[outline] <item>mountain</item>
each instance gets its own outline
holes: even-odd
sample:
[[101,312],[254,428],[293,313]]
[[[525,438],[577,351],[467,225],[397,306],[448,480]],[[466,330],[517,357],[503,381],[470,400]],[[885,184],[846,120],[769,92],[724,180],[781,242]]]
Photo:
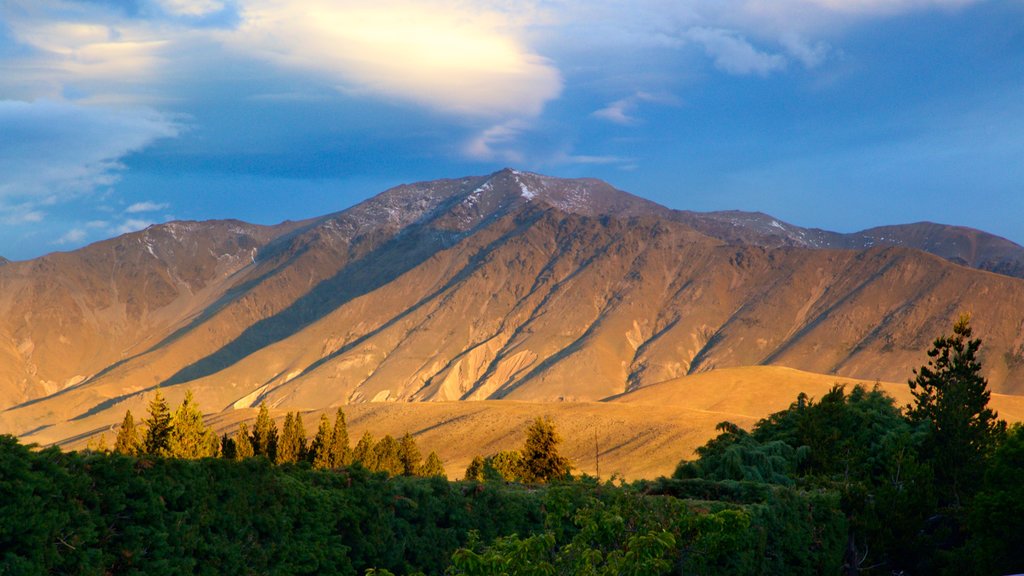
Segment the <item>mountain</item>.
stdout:
[[0,428],[39,442],[74,442],[118,422],[128,408],[139,416],[157,384],[174,403],[190,388],[207,412],[240,414],[263,401],[276,408],[309,410],[371,402],[451,402],[489,399],[539,403],[604,401],[684,377],[727,367],[773,365],[850,378],[903,382],[927,359],[923,351],[966,310],[983,342],[982,362],[994,391],[1024,394],[1024,280],[1006,274],[1020,270],[1023,248],[979,231],[933,225],[911,225],[844,235],[794,227],[760,214],[734,212],[703,214],[674,211],[591,179],[566,180],[504,169],[493,175],[402,185],[341,212],[301,222],[259,227],[238,222],[168,223],[71,252],[0,266]]

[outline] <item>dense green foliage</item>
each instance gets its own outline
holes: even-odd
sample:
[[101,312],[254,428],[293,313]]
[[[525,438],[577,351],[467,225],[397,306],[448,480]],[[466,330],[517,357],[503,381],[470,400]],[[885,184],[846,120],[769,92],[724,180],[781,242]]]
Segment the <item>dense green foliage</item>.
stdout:
[[[1019,547],[1005,544],[1020,541],[1022,506],[1014,506],[1014,497],[1024,497],[1017,485],[1024,470],[1023,455],[1015,451],[1019,430],[1002,443],[1006,427],[987,406],[989,394],[976,357],[981,340],[973,340],[965,317],[954,326],[953,334],[937,339],[928,354],[931,359],[910,383],[916,402],[903,414],[883,392],[856,387],[850,393],[838,385],[817,402],[802,395],[786,410],[768,416],[748,432],[726,422],[719,426],[720,435],[698,450],[698,460],[680,463],[674,477],[678,479],[735,480],[823,489],[837,495],[847,520],[843,569],[846,574],[903,572],[916,574],[959,573],[993,574],[1000,570],[1024,570]],[[987,550],[984,562],[976,557],[978,550]],[[971,502],[980,489],[977,502]]]
[[[609,574],[666,574],[681,571],[706,574],[819,573],[822,567],[835,566],[842,547],[837,536],[846,530],[834,496],[780,487],[754,494],[748,501],[713,502],[675,497],[670,485],[615,486],[588,480],[531,487],[504,483],[451,483],[441,478],[390,477],[356,466],[334,470],[316,470],[307,464],[278,466],[261,457],[239,461],[221,458],[192,460],[86,452],[32,451],[8,436],[0,439],[0,575],[59,574],[360,574],[373,567],[396,573],[511,574],[544,573]],[[504,566],[503,571],[481,571],[480,565]]]

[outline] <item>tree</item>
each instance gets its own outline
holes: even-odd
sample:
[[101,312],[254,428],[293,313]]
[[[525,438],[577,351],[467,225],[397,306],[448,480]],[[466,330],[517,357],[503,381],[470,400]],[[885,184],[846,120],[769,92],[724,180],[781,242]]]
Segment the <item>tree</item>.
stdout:
[[389,476],[395,476],[402,475],[404,470],[403,462],[400,453],[400,447],[399,442],[389,435],[387,435],[373,447],[373,466],[367,465],[368,468],[375,471],[382,471],[388,473]]
[[255,456],[263,456],[272,461],[275,461],[278,435],[276,423],[271,418],[265,402],[261,402],[258,415],[253,429],[252,444]]
[[446,473],[442,462],[436,452],[431,451],[420,471],[420,475],[424,477],[446,477]]
[[367,430],[360,439],[352,453],[352,460],[359,463],[364,467],[370,470],[377,470],[374,450],[375,442],[372,434]]
[[1006,426],[988,406],[990,394],[986,379],[981,376],[981,364],[976,357],[982,340],[973,338],[968,316],[962,315],[954,325],[952,335],[937,338],[928,352],[929,363],[914,372],[915,378],[908,382],[916,403],[907,407],[909,420],[916,423],[926,423],[930,429],[924,447],[925,456],[933,462],[936,490],[945,503],[957,509],[971,497],[980,483],[984,460],[1005,432]]
[[333,436],[333,431],[329,420],[326,414],[321,414],[317,433],[310,448],[313,467],[317,469],[328,469],[333,468],[330,449],[332,444]]
[[297,450],[297,439],[294,434],[293,416],[292,412],[287,412],[281,433],[278,439],[275,461],[278,464],[297,461],[298,457]]
[[128,409],[118,431],[115,443],[114,452],[119,454],[130,455],[134,455],[138,453],[140,445],[138,434],[131,411]]
[[218,444],[216,435],[204,425],[202,413],[194,399],[192,392],[188,390],[182,403],[175,411],[171,419],[167,451],[168,455],[176,458],[195,459],[216,456]]
[[333,468],[347,465],[351,463],[353,459],[351,449],[349,445],[349,438],[345,416],[343,410],[339,407],[337,410],[331,438],[330,453],[330,467]]
[[468,481],[475,481],[482,482],[484,479],[484,458],[478,455],[472,459],[472,460],[465,472],[464,479]]
[[508,482],[520,481],[524,477],[522,452],[516,450],[502,450],[488,457],[484,460],[484,477],[486,478],[490,475],[495,476],[497,480]]
[[524,482],[544,482],[569,476],[571,467],[568,459],[558,454],[558,444],[562,441],[555,430],[554,425],[549,419],[538,417],[528,429],[524,447],[522,451],[523,458],[522,469]]
[[234,436],[234,460],[242,460],[256,456],[247,424],[243,422],[240,425]]
[[150,402],[148,407],[149,417],[145,422],[147,428],[142,447],[142,453],[153,455],[166,456],[168,452],[171,416],[169,408],[158,387],[157,386],[154,397]]
[[399,456],[402,466],[402,475],[409,476],[419,475],[420,469],[422,465],[422,455],[413,437],[407,432],[402,438],[399,443]]

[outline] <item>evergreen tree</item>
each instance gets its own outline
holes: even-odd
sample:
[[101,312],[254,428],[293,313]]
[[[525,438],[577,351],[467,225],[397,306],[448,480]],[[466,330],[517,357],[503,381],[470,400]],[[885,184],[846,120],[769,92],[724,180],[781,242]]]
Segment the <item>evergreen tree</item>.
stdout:
[[446,473],[442,462],[436,452],[431,451],[420,471],[420,475],[424,477],[446,477]]
[[376,464],[374,448],[375,444],[375,440],[370,432],[366,431],[357,444],[352,453],[352,460],[359,463],[364,467],[371,470],[376,470]]
[[142,447],[142,453],[151,455],[166,456],[168,452],[168,446],[171,422],[171,414],[168,406],[158,387],[157,386],[154,397],[150,402],[148,407],[149,417],[145,422],[147,428]]
[[468,465],[463,478],[468,481],[473,481],[482,482],[484,479],[484,474],[485,462],[483,457],[477,455],[472,460],[470,464]]
[[317,469],[329,469],[333,467],[330,449],[332,445],[333,433],[330,422],[326,414],[321,414],[317,433],[313,441],[310,449],[313,467]]
[[220,445],[220,456],[225,459],[232,460],[236,460],[237,457],[234,438],[225,433],[221,436]]
[[171,419],[170,431],[168,437],[168,455],[175,458],[194,459],[216,456],[218,445],[217,436],[204,425],[202,413],[194,399],[191,390],[187,390],[183,402],[175,411]]
[[125,415],[117,434],[114,450],[115,453],[127,455],[134,455],[138,453],[140,444],[137,430],[134,423],[134,419],[129,409]]
[[403,462],[400,453],[401,449],[399,442],[389,435],[386,435],[383,439],[374,446],[373,451],[374,466],[370,470],[386,472],[391,476],[403,475],[404,470]]
[[522,451],[523,457],[523,479],[527,482],[543,482],[568,477],[570,473],[570,467],[569,460],[558,454],[558,444],[562,441],[555,429],[553,423],[547,418],[542,419],[538,417],[528,429],[525,444]]
[[399,443],[399,456],[402,466],[402,475],[409,476],[419,475],[420,469],[422,465],[422,455],[413,437],[407,432],[402,438]]
[[485,468],[490,467],[499,476],[502,481],[509,482],[520,481],[523,477],[523,460],[521,452],[513,450],[505,450],[497,453],[485,459]]
[[242,460],[256,456],[247,424],[243,422],[234,435],[234,459]]
[[277,445],[276,462],[280,464],[299,461],[303,458],[305,447],[305,433],[300,413],[287,413],[282,432]]
[[339,407],[337,410],[333,429],[331,437],[331,442],[329,451],[330,455],[330,467],[334,468],[347,465],[352,462],[353,457],[349,443],[349,438],[345,416],[343,410]]
[[984,461],[1005,432],[1006,426],[988,406],[990,394],[986,379],[981,376],[981,364],[976,357],[982,340],[973,338],[968,316],[964,315],[954,325],[952,335],[937,338],[928,353],[929,363],[914,372],[916,377],[908,382],[916,403],[907,407],[910,421],[927,423],[930,427],[923,454],[934,463],[935,482],[938,493],[945,503],[957,508],[970,498],[980,484]]
[[276,424],[269,414],[269,410],[264,402],[261,402],[258,415],[254,426],[252,438],[252,446],[254,451],[254,455],[265,457],[275,462],[278,437],[277,427]]

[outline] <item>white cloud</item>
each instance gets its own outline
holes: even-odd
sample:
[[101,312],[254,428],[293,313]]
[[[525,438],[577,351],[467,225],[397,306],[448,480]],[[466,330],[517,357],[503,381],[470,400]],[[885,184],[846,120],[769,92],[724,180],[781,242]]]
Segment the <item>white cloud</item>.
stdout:
[[59,238],[52,243],[56,245],[77,244],[84,240],[87,236],[87,232],[80,228],[73,228],[69,230]]
[[0,101],[0,159],[0,199],[15,198],[37,204],[55,203],[59,198],[88,192],[116,182],[123,167],[120,160],[131,153],[142,149],[158,139],[177,136],[181,128],[167,117],[152,110],[136,108],[123,110],[46,101],[30,102]]
[[224,2],[217,0],[158,0],[158,3],[167,11],[173,14],[188,16],[202,16],[218,12],[224,9]]
[[0,222],[10,226],[40,223],[45,219],[46,213],[36,209],[35,204],[29,203],[24,203],[17,205],[0,205],[0,213],[3,213],[0,217]]
[[640,120],[634,114],[640,103],[647,102],[661,104],[675,105],[679,103],[678,99],[669,94],[654,94],[642,91],[615,101],[603,108],[593,112],[592,116],[626,126],[638,124]]
[[523,120],[511,120],[488,128],[473,137],[463,148],[464,154],[473,159],[483,161],[494,161],[498,160],[514,164],[521,164],[525,159],[525,155],[515,147],[520,135],[529,127]]
[[688,38],[701,45],[713,59],[716,67],[730,74],[739,75],[754,74],[765,76],[773,72],[784,69],[788,62],[783,55],[764,52],[756,49],[744,38],[735,32],[717,28],[696,27],[690,29],[686,34]]
[[551,62],[530,50],[517,36],[515,20],[501,13],[454,0],[427,3],[408,0],[351,0],[347,2],[308,0],[298,10],[294,3],[281,0],[249,0],[243,13],[244,21],[239,30],[224,37],[227,45],[243,55],[264,59],[279,66],[318,74],[341,88],[402,101],[409,101],[438,110],[469,116],[528,117],[539,114],[547,102],[559,96],[563,85],[560,73]]
[[144,201],[135,203],[126,208],[125,212],[130,214],[156,211],[163,210],[169,207],[169,203],[157,203],[149,201]]
[[820,41],[812,44],[795,33],[789,33],[784,35],[780,38],[780,42],[790,55],[798,60],[808,69],[815,68],[824,62],[827,58],[832,48],[826,43]]
[[118,225],[112,230],[117,234],[124,234],[141,230],[154,224],[154,221],[139,219],[129,218]]

